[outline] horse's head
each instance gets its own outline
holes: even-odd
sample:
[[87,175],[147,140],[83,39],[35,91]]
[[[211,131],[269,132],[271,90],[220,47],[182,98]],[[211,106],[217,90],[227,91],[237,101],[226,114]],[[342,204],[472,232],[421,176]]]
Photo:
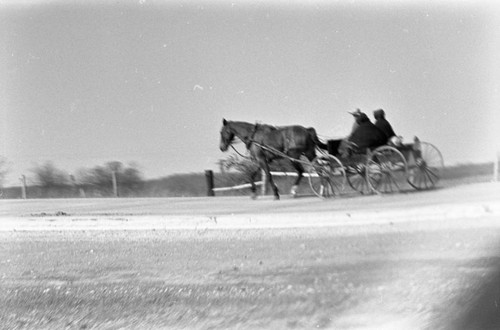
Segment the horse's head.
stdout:
[[228,150],[229,147],[232,143],[235,136],[235,134],[231,128],[230,123],[224,119],[223,120],[223,125],[220,134],[220,150],[224,152]]

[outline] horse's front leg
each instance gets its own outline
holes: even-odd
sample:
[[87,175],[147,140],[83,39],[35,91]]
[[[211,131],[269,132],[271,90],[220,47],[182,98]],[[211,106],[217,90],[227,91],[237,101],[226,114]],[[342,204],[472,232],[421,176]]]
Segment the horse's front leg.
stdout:
[[297,172],[297,178],[294,183],[294,184],[291,189],[291,195],[294,197],[296,197],[298,188],[299,185],[303,176],[304,170],[303,166],[300,163],[296,162],[292,162],[293,165]]
[[256,170],[250,174],[251,193],[251,197],[252,199],[256,199],[257,197],[257,189],[255,183],[255,182],[257,175],[260,171],[260,169],[258,169]]
[[280,199],[279,190],[277,186],[275,185],[274,181],[270,172],[270,168],[267,160],[265,158],[261,160],[261,166],[265,173],[269,184],[273,190],[275,200],[279,200]]

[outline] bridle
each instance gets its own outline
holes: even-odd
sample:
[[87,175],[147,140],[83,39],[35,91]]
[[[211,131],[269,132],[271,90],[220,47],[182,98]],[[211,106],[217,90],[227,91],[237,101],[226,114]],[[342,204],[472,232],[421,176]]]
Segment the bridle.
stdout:
[[[248,151],[252,143],[257,143],[254,141],[254,137],[258,129],[259,125],[260,124],[256,123],[253,128],[253,129],[249,138],[247,138],[244,140],[235,135],[237,137],[244,143]],[[241,157],[247,159],[251,159],[251,157],[246,156],[242,154],[234,147],[232,142],[230,142],[230,147]]]

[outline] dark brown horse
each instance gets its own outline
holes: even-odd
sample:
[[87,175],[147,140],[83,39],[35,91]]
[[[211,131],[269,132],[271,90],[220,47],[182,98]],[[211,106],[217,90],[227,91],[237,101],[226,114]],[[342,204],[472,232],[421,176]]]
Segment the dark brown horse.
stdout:
[[[272,188],[274,193],[275,199],[279,199],[279,192],[277,187],[274,183],[270,172],[269,163],[278,158],[282,158],[286,156],[292,159],[299,159],[302,154],[311,162],[316,156],[316,146],[326,149],[326,145],[319,141],[314,128],[306,128],[298,125],[277,127],[263,124],[253,124],[245,122],[233,121],[228,121],[223,118],[223,125],[221,131],[220,148],[222,152],[227,151],[234,139],[236,137],[243,141],[250,153],[251,158],[255,160],[261,169],[265,171],[268,181]],[[302,166],[299,162],[292,161],[293,166],[297,170],[298,176],[292,189],[292,194],[295,194],[298,186],[302,178],[304,170]],[[257,193],[254,182],[258,170],[251,176],[252,192],[254,199]]]

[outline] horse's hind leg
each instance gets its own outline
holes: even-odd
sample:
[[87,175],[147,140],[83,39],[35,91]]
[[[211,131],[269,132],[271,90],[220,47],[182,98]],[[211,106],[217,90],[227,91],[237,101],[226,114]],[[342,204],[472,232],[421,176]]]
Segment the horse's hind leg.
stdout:
[[268,181],[272,188],[274,193],[274,198],[275,200],[279,200],[280,199],[279,190],[277,186],[275,184],[271,174],[270,175],[270,171],[267,171],[266,173],[268,177]]

